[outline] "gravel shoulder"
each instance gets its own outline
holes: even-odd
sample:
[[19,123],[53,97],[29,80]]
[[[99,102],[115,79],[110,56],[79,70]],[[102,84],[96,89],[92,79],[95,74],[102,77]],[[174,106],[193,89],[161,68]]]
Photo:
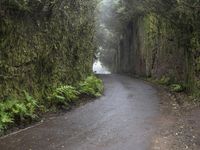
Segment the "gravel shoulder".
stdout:
[[160,105],[161,115],[157,121],[158,127],[158,129],[152,143],[152,149],[155,150],[199,150],[200,148],[200,109],[199,104],[192,102],[188,96],[183,93],[171,93],[165,89],[163,88],[158,88],[160,100]]

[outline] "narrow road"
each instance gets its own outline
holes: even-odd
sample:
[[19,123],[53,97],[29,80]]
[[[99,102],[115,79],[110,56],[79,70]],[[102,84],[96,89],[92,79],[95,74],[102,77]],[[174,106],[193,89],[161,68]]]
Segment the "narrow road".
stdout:
[[23,131],[0,139],[0,150],[151,150],[151,142],[156,130],[156,125],[155,121],[159,114],[159,103],[156,91],[154,88],[142,81],[119,75],[101,75],[105,83],[105,95],[98,99],[59,117],[51,118],[36,126]]

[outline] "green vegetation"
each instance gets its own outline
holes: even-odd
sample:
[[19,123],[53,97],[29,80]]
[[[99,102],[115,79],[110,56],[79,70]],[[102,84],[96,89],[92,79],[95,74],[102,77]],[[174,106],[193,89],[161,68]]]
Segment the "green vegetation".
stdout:
[[170,90],[173,92],[183,92],[184,90],[183,86],[179,84],[174,84],[170,85]]
[[103,85],[102,81],[94,76],[90,76],[88,77],[87,77],[85,81],[84,81],[79,84],[79,88],[78,88],[81,94],[86,94],[86,95],[98,97],[101,96],[101,95],[103,91]]
[[56,88],[52,95],[52,97],[50,98],[52,105],[63,105],[67,106],[72,102],[77,99],[78,99],[78,97],[80,93],[76,90],[76,88],[72,86],[66,85],[67,86],[62,86],[58,88]]
[[157,80],[158,83],[164,85],[170,85],[170,78],[165,76],[162,76],[160,80]]
[[[93,58],[94,56],[96,46],[94,41],[95,29],[95,9],[97,4],[97,0],[77,0],[73,1],[65,0],[0,0],[0,108],[0,126],[1,130],[28,119],[32,120],[36,117],[37,113],[35,112],[46,111],[52,107],[68,106],[77,99],[78,99],[80,95],[77,87],[70,86],[79,84],[79,81],[83,80],[92,73]],[[28,92],[21,92],[24,90]]]
[[[85,94],[91,97],[97,97],[101,95],[103,91],[103,82],[99,79],[93,75],[92,76],[88,76],[85,80],[80,82],[77,87],[75,87],[70,85],[60,86],[54,90],[52,94],[47,98],[40,101],[40,103],[31,96],[25,91],[23,91],[23,96],[19,99],[12,97],[0,102],[0,133],[3,131],[8,127],[12,125],[19,124],[28,120],[32,120],[37,118],[37,114],[42,111],[45,110],[51,110],[51,108],[66,108],[70,107],[71,104],[75,103],[77,99],[81,99],[82,94]],[[50,106],[49,104],[50,101]]]
[[155,78],[147,78],[147,81],[157,84],[163,85],[164,86],[168,88],[170,90],[168,91],[174,92],[178,92],[176,93],[183,92],[186,90],[185,86],[181,83],[174,83],[176,82],[171,79],[170,78],[170,77],[163,76],[159,79]]
[[10,98],[0,103],[0,132],[5,129],[6,129],[7,126],[11,124],[17,123],[17,124],[27,119],[34,119],[37,117],[36,112],[35,112],[38,107],[37,102],[37,101],[26,92],[24,90],[24,95],[23,99],[19,100],[14,98]]
[[0,70],[0,99],[4,99],[13,95],[18,95],[24,88],[37,99],[43,99],[43,97],[48,96],[53,89],[53,87],[64,84],[64,85],[73,84],[87,77],[92,71],[93,58],[95,50],[94,34],[95,34],[95,15],[96,0],[78,0],[74,1],[64,0],[1,0],[0,3]]
[[86,95],[92,97],[97,97],[101,96],[101,95],[103,91],[103,84],[102,80],[101,80],[93,75],[92,76],[88,76],[85,80],[80,82],[77,86],[73,86],[69,85],[61,86],[55,89],[52,94],[49,98],[51,104],[49,105],[54,106],[60,107],[61,106],[67,107],[78,99],[81,98],[82,95]]
[[[168,79],[172,80],[170,84],[177,83],[182,83],[184,86],[184,90],[192,95],[199,95],[200,88],[199,84],[200,78],[200,28],[200,8],[199,10],[200,0],[120,0],[114,11],[115,20],[112,20],[107,27],[111,31],[114,38],[118,40],[117,42],[119,46],[116,48],[111,41],[109,46],[116,50],[114,55],[116,64],[115,67],[117,72],[122,72],[136,74],[140,76],[143,76],[155,78],[162,84],[169,84]],[[176,85],[173,87],[177,90],[182,88]],[[162,78],[164,77],[170,77],[168,78]],[[116,24],[116,20],[118,20]]]

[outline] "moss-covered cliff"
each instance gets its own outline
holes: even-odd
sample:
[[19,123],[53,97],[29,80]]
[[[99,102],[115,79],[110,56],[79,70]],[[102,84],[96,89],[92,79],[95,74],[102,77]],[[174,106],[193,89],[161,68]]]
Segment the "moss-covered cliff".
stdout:
[[[117,52],[117,71],[135,74],[159,79],[168,78],[170,82],[180,84],[190,92],[194,93],[196,95],[200,95],[200,58],[200,32],[198,26],[200,22],[199,19],[199,11],[197,8],[199,2],[191,2],[194,4],[187,4],[186,0],[182,2],[174,1],[170,3],[163,1],[156,3],[149,1],[148,6],[141,2],[143,8],[148,9],[145,11],[136,9],[131,15],[130,13],[125,13],[121,16],[133,16],[128,18],[126,24],[123,28],[119,42],[119,48]],[[130,7],[130,3],[128,3],[126,7]]]
[[20,96],[21,91],[25,90],[39,99],[46,94],[52,87],[56,87],[61,84],[71,84],[83,78],[91,72],[93,60],[93,55],[95,47],[93,42],[94,34],[94,20],[95,0],[74,0],[76,1],[67,0],[1,0],[0,5],[0,99],[2,100],[10,96]]

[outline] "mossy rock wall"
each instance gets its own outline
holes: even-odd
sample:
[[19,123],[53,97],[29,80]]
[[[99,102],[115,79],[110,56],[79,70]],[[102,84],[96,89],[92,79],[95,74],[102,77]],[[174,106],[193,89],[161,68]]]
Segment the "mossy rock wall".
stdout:
[[117,71],[122,72],[131,73],[135,75],[150,77],[160,79],[164,77],[168,77],[173,82],[182,84],[186,87],[188,91],[198,95],[200,90],[200,46],[200,42],[199,35],[195,31],[195,27],[192,34],[188,31],[184,29],[178,29],[165,18],[163,18],[155,14],[151,13],[144,16],[139,16],[130,21],[124,29],[124,31],[122,34],[117,55]]
[[36,97],[41,98],[47,94],[53,87],[56,87],[61,84],[72,84],[90,74],[92,70],[93,57],[95,46],[93,41],[94,37],[94,18],[95,2],[92,0],[77,0],[73,1],[69,0],[52,0],[48,1],[42,0],[22,1],[24,0],[2,0],[0,3],[0,100],[10,96],[19,96],[22,90],[26,90]]

